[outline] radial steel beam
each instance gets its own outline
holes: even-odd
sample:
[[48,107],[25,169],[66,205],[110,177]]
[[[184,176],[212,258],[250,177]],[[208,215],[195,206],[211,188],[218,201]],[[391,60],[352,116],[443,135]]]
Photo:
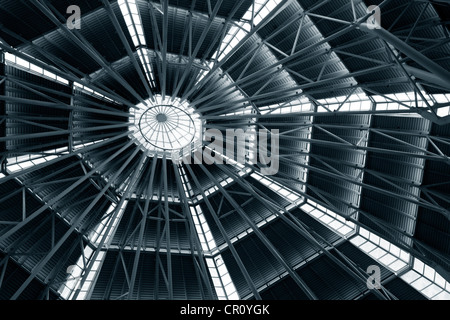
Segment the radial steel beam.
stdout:
[[162,159],[163,169],[163,177],[164,199],[164,206],[163,213],[165,221],[165,225],[166,233],[165,231],[167,250],[167,255],[166,253],[167,259],[166,263],[167,265],[167,274],[168,286],[169,300],[173,300],[173,287],[172,264],[171,250],[170,225],[170,215],[168,197],[169,197],[168,190],[168,183],[167,174],[168,176],[167,167],[167,160],[165,152]]
[[275,258],[285,269],[290,275],[294,281],[302,290],[308,298],[313,300],[317,300],[317,297],[314,293],[285,260],[282,256],[278,251],[268,239],[259,229],[253,221],[246,214],[235,200],[222,186],[212,174],[205,168],[203,164],[198,164],[202,170],[215,184],[228,201],[235,209],[239,214],[244,221],[248,224],[253,231],[264,244],[269,251]]
[[105,167],[115,158],[121,153],[125,150],[129,148],[133,143],[134,145],[134,140],[131,140],[120,149],[102,163],[97,166],[90,172],[85,175],[76,182],[52,199],[51,199],[42,207],[31,214],[23,221],[17,225],[7,231],[7,232],[0,236],[0,242],[4,241],[7,238],[13,234],[26,224],[35,218],[47,209],[56,203],[65,196],[71,192],[78,186],[95,174],[97,170],[101,170]]
[[422,66],[428,70],[440,79],[439,83],[440,85],[449,86],[450,84],[450,72],[445,69],[438,64],[427,57],[423,54],[401,40],[391,33],[380,26],[369,25],[366,23],[362,23],[358,26],[361,30],[376,35],[382,39],[389,43],[397,49],[405,54],[409,57],[414,61]]
[[144,237],[144,233],[146,226],[146,222],[148,218],[148,212],[150,203],[153,193],[153,188],[157,159],[152,159],[151,173],[149,181],[145,191],[146,191],[146,199],[143,211],[141,220],[137,246],[130,281],[128,298],[130,301],[133,297],[135,282],[137,274],[137,270],[139,262]]
[[[70,227],[67,231],[59,240],[52,249],[33,269],[29,277],[24,281],[20,287],[11,298],[13,300],[17,299],[20,295],[53,256],[69,237],[72,233],[79,225],[90,211],[101,198],[131,161],[137,154],[140,149],[136,148],[132,155],[128,159],[113,176],[102,190],[86,209],[75,219]],[[144,157],[145,155],[141,156]],[[105,162],[108,163],[109,161]]]
[[[56,17],[54,12],[57,12],[53,7],[47,0],[43,0],[45,4],[43,4],[36,0],[31,0],[34,5],[49,19],[57,26],[61,29],[63,33],[91,57],[95,61],[103,68],[116,80],[139,101],[145,105],[147,104],[143,99],[135,90],[116,70],[112,69],[108,63],[82,35],[75,29],[71,31],[67,27],[64,23],[63,23]],[[53,8],[53,13],[52,11],[50,8]]]
[[[209,21],[208,21],[207,25],[203,30],[197,43],[192,53],[192,55],[189,59],[188,65],[183,73],[178,85],[175,89],[172,95],[173,97],[177,96],[189,73],[191,69],[195,59],[200,49],[203,42],[206,37],[210,27],[214,20],[219,10],[221,5],[224,0],[217,0],[212,14]],[[242,4],[243,0],[240,0],[240,4]]]
[[[172,160],[173,169],[175,173],[175,177],[179,192],[181,200],[181,204],[185,212],[186,220],[186,227],[190,235],[191,243],[191,253],[195,266],[195,270],[199,269],[201,277],[199,280],[199,285],[202,278],[204,285],[205,285],[210,297],[214,297],[213,291],[204,258],[204,253],[198,235],[195,230],[196,230],[195,225],[188,203],[188,196],[185,192],[184,185],[186,185],[187,181],[182,181],[183,179],[180,173],[180,168]],[[196,259],[195,260],[194,248],[197,248],[198,263]]]
[[247,270],[240,257],[233,244],[229,238],[226,231],[223,226],[215,210],[211,204],[208,198],[204,192],[201,184],[198,180],[190,165],[183,166],[189,171],[190,176],[197,187],[198,187],[207,207],[211,214],[211,216],[223,237],[244,278],[249,286],[256,300],[261,300],[261,297]]
[[91,83],[87,79],[83,79],[73,75],[67,72],[62,68],[61,70],[57,68],[42,62],[34,58],[29,56],[10,46],[0,37],[0,49],[19,57],[24,60],[32,63],[65,79],[71,81],[77,82],[95,91],[100,93],[113,100],[118,101],[132,108],[136,108],[136,106],[129,101],[124,99],[115,93],[110,92],[109,90],[105,90],[98,86]]
[[[246,181],[241,179],[231,170],[225,166],[220,166],[220,169],[235,180],[237,184],[238,184],[252,196],[263,204],[271,213],[279,218],[292,228],[308,241],[313,248],[315,248],[316,252],[321,252],[329,258],[345,271],[358,282],[362,282],[365,286],[368,277],[358,269],[354,263],[353,263],[332,244],[313,230],[308,230],[305,225],[290,213],[289,211],[275,203],[268,194],[251,185]],[[345,263],[329,252],[324,246],[325,245],[334,249],[338,256],[345,259]],[[383,299],[386,297],[377,292],[376,295]]]
[[255,27],[232,49],[221,61],[217,61],[214,66],[210,71],[202,80],[198,82],[196,86],[193,87],[190,91],[185,94],[185,96],[189,96],[193,94],[195,90],[202,87],[206,83],[211,80],[212,75],[237,51],[245,42],[249,40],[251,36],[255,34],[261,29],[272,19],[282,12],[286,7],[290,5],[290,2],[286,2],[281,6],[277,7],[277,9],[272,11]]
[[109,1],[110,0],[102,0],[104,6],[107,12],[122,43],[136,71],[148,94],[150,99],[153,100],[153,94],[148,82],[145,76],[140,67],[138,62],[135,57],[134,53],[129,44],[116,16]]
[[[5,71],[5,57],[4,52],[0,50],[0,77],[3,81],[0,81],[0,96],[6,96],[6,82],[4,81]],[[0,119],[7,116],[6,111],[6,102],[0,99]],[[6,123],[5,119],[0,120],[0,137],[6,136]],[[4,172],[6,168],[6,163],[3,158],[0,158],[0,172]],[[7,151],[6,146],[6,141],[0,143],[0,154]]]
[[[146,154],[143,152],[139,159],[133,166],[134,171],[130,179],[124,194],[121,198],[111,218],[111,222],[117,219],[118,215],[122,208],[126,199],[130,197],[134,190],[143,166],[144,162],[146,158]],[[98,245],[91,258],[91,262],[85,270],[85,272],[80,284],[81,288],[83,286],[100,252],[104,247],[106,240],[115,230],[112,230],[112,223],[110,223],[107,228],[105,232],[105,236],[101,239]],[[118,177],[136,156],[140,150],[137,147],[136,149],[121,166],[113,177],[115,178],[108,180],[114,183],[116,178]],[[103,190],[107,190],[107,186],[109,188],[110,184],[107,184],[100,194],[104,193]],[[76,299],[79,293],[78,291],[74,296],[73,299]],[[119,220],[117,226],[120,222]]]

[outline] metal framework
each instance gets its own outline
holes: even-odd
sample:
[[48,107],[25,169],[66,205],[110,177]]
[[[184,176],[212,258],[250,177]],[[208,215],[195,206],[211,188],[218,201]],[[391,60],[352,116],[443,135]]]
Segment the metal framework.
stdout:
[[[445,4],[435,1],[378,1],[383,20],[376,22],[366,0],[316,1],[312,7],[305,0],[229,1],[193,1],[186,7],[144,0],[103,1],[92,7],[82,0],[73,2],[91,10],[82,15],[82,30],[67,28],[65,10],[47,0],[31,0],[28,5],[8,0],[0,8],[0,162],[0,299],[184,299],[277,298],[282,287],[294,299],[360,298],[397,299],[413,296],[431,299],[450,299],[450,191],[450,36]],[[176,162],[166,153],[190,145],[193,158],[228,155],[196,143],[207,129],[244,129],[279,130],[279,170],[275,175],[253,180],[266,166],[246,148],[246,164],[229,161],[224,165]],[[384,266],[380,291],[366,288],[366,263]],[[400,270],[392,270],[372,250],[400,259],[400,251],[408,257]],[[330,214],[317,218],[301,209],[312,204]],[[24,32],[13,24],[19,18],[37,31]],[[103,26],[113,41],[102,41],[94,32]],[[349,222],[354,228],[346,235],[339,233],[337,227]],[[20,16],[27,13],[47,19],[41,26],[31,18]],[[16,271],[25,279],[19,285],[10,279]],[[340,280],[349,282],[346,293],[339,290]],[[407,290],[396,279],[408,282]],[[216,244],[212,253],[208,241]]]

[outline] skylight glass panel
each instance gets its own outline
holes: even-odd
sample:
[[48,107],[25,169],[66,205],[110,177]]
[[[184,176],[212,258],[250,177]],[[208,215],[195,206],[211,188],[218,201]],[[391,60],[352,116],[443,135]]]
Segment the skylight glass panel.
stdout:
[[[239,296],[226,266],[220,253],[209,226],[199,205],[190,207],[190,212],[193,219],[198,238],[202,247],[205,258],[214,286],[217,295],[219,300],[239,300]],[[192,188],[187,180],[187,177],[183,168],[179,166],[179,172],[183,182],[183,187],[187,197],[190,198]]]
[[436,114],[440,117],[446,117],[450,115],[450,94],[432,94],[434,95],[430,95],[435,102],[436,109],[437,107]]
[[382,265],[396,274],[400,272],[409,265],[411,257],[410,254],[391,243],[369,231],[364,228],[360,227],[357,235],[349,241]]
[[151,85],[153,87],[155,87],[155,82],[152,65],[151,64],[149,56],[149,52],[148,49],[140,48],[137,51],[141,63],[144,67],[145,73],[147,80]]
[[118,104],[122,104],[94,90],[89,88],[78,82],[74,82],[74,88],[81,91],[86,94],[93,96],[101,100],[106,100],[106,101]]
[[44,151],[43,154],[29,154],[27,155],[8,158],[6,170],[7,168],[8,173],[14,173],[34,166],[44,162],[47,162],[59,157],[60,156],[56,154],[68,154],[68,148],[66,147],[57,149]]
[[69,81],[51,72],[21,58],[11,53],[5,52],[5,60],[7,65],[12,65],[24,69],[29,72],[36,75],[58,82],[65,85],[69,85]]
[[318,107],[318,112],[327,112],[362,111],[366,111],[371,110],[372,106],[371,100],[363,93],[359,93],[357,94],[353,94],[349,96],[344,96],[322,99],[317,100],[319,104]]
[[275,104],[267,106],[261,107],[260,106],[259,110],[263,115],[268,114],[289,114],[294,113],[309,112],[314,111],[314,105],[305,97],[301,97],[295,99],[288,102]]
[[[423,108],[427,108],[428,106],[426,102],[422,99],[420,95],[417,95],[417,102],[416,100],[416,96],[414,92],[407,92],[403,93],[399,93],[382,95],[376,95],[372,96],[376,103],[376,111],[391,110],[409,110],[416,107]],[[427,97],[426,93],[423,93],[427,100],[428,104],[433,105],[433,102],[430,97]]]
[[141,19],[135,0],[119,0],[118,2],[123,16],[129,32],[134,44],[135,48],[146,45]]
[[155,88],[155,80],[153,71],[149,57],[149,52],[146,47],[147,45],[143,28],[140,14],[135,0],[118,0],[121,12],[123,16],[134,45],[137,51],[141,65],[143,66],[145,71],[145,75],[149,84],[151,88]]
[[419,259],[414,257],[413,260],[413,268],[404,274],[400,276],[403,280],[420,292],[429,299],[434,300],[450,300],[450,283],[443,278],[436,270]]
[[[114,215],[117,205],[112,203],[104,215],[101,221],[94,230],[90,233],[88,237],[95,250],[89,246],[86,246],[83,253],[74,266],[70,266],[67,271],[69,275],[65,283],[60,287],[59,291],[62,297],[67,300],[83,300],[87,299],[92,286],[101,268],[106,254],[104,250],[108,248],[120,220],[129,201],[125,200],[117,213]],[[96,258],[95,256],[96,250],[99,250]],[[86,273],[90,266],[89,274]],[[103,243],[101,249],[99,246]]]
[[299,207],[309,215],[314,218],[327,227],[342,237],[347,238],[355,233],[355,224],[350,221],[346,221],[343,217],[332,211],[324,207],[309,199],[308,199],[306,203]]

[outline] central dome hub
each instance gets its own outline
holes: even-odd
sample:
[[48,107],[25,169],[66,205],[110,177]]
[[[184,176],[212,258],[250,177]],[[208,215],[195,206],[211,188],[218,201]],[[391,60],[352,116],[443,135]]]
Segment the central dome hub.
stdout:
[[168,118],[167,115],[166,115],[162,113],[161,113],[156,116],[156,120],[160,123],[162,123],[166,122]]
[[130,110],[134,117],[129,119],[131,123],[130,130],[134,131],[131,136],[137,139],[137,144],[150,155],[161,155],[165,153],[168,158],[172,157],[178,151],[187,151],[202,140],[202,123],[199,118],[199,114],[186,102],[182,102],[178,99],[168,99],[164,100],[161,96],[155,96],[155,101],[146,101],[146,104],[139,104],[136,109]]

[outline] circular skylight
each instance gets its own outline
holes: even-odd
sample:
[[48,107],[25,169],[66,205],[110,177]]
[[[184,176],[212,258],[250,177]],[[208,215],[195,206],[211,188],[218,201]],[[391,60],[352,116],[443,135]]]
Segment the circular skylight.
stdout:
[[179,98],[173,100],[170,98],[164,99],[159,95],[154,97],[155,101],[146,100],[146,105],[143,103],[137,105],[137,109],[131,110],[131,114],[135,117],[130,117],[132,136],[137,139],[137,144],[151,156],[165,154],[169,158],[177,152],[190,150],[201,142],[202,123],[197,112],[186,102],[181,102]]

